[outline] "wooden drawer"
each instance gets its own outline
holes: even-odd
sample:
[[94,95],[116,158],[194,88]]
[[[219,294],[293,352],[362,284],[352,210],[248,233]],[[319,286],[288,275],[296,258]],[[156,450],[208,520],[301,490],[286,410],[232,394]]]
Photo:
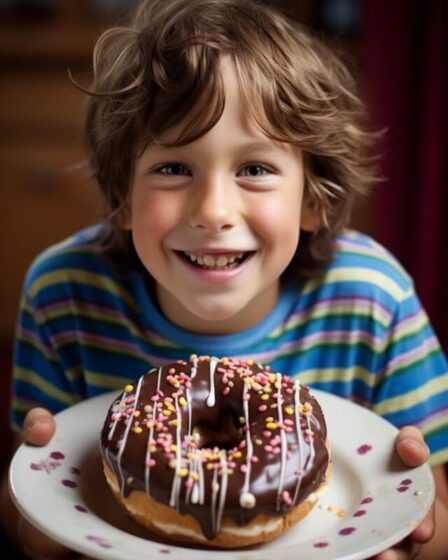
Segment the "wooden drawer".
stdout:
[[75,231],[96,221],[99,217],[97,192],[94,183],[88,179],[86,172],[75,170],[73,166],[82,161],[85,157],[82,149],[77,144],[44,145],[0,145],[0,164],[2,172],[0,215],[0,251],[2,266],[2,274],[0,278],[0,290],[2,311],[0,315],[0,334],[10,337],[14,327],[18,301],[25,272],[31,261],[41,250],[71,234]]

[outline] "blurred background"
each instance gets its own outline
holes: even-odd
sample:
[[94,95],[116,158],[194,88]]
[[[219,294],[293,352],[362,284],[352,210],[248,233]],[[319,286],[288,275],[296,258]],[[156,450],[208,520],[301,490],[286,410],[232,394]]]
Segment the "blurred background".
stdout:
[[[355,208],[352,226],[372,235],[391,250],[414,278],[420,296],[443,345],[448,351],[448,297],[447,293],[448,211],[448,78],[448,1],[442,0],[265,0],[297,20],[303,22],[334,43],[358,78],[361,92],[369,107],[373,127],[388,129],[381,143],[381,171],[385,179],[370,198]],[[84,157],[82,135],[83,95],[69,81],[67,69],[82,83],[88,84],[92,49],[99,34],[126,13],[136,0],[0,0],[0,198],[0,253],[2,265],[0,279],[0,365],[5,395],[9,384],[12,339],[21,286],[26,269],[36,254],[49,245],[98,220],[99,212],[95,187],[78,167]],[[0,427],[7,424],[7,405],[0,407]]]

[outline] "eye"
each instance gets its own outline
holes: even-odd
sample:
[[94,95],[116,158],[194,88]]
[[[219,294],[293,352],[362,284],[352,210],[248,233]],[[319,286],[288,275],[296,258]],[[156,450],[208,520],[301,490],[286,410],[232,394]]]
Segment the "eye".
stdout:
[[257,177],[264,176],[273,172],[263,165],[259,164],[248,164],[241,169],[238,174],[239,176],[250,177]]
[[185,175],[189,175],[190,173],[188,169],[184,165],[180,163],[172,162],[174,163],[167,163],[158,167],[155,172],[163,175],[178,176]]

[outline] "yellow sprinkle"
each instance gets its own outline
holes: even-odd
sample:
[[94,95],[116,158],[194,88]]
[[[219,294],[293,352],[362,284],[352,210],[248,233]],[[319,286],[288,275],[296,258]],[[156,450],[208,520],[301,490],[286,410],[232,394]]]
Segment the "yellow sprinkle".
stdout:
[[137,434],[141,433],[143,431],[141,427],[140,426],[136,426],[133,428],[133,432]]
[[139,417],[141,414],[142,413],[138,410],[136,410],[135,412],[134,410],[133,416],[135,417]]
[[188,405],[187,404],[187,402],[185,398],[183,397],[182,396],[179,400],[179,404],[182,406]]
[[262,445],[263,443],[263,441],[261,439],[257,438],[253,441],[255,441],[256,445]]
[[184,468],[180,470],[178,474],[182,477],[186,477],[188,474],[188,470],[185,468]]
[[242,456],[241,451],[236,451],[233,456],[233,457],[238,459],[239,458]]
[[246,419],[244,417],[240,417],[239,420],[240,424],[244,424],[246,423]]
[[294,412],[293,408],[289,407],[285,407],[285,412],[289,415],[293,415],[294,413]]
[[196,481],[199,480],[199,474],[195,472],[190,472],[189,477],[194,480]]
[[276,379],[276,375],[274,374],[269,374],[269,380],[271,384],[275,383]]
[[176,444],[172,444],[171,446],[170,444],[170,450],[174,452],[177,450],[177,446]]
[[133,391],[133,385],[129,384],[125,386],[124,391],[125,393],[129,393]]
[[154,445],[150,445],[149,448],[150,452],[153,453],[157,451],[157,447]]
[[174,419],[170,421],[167,423],[171,426],[173,426],[177,427],[178,425],[178,420],[176,419]]
[[266,424],[266,428],[270,430],[275,430],[277,428],[277,424],[274,422],[270,422]]
[[212,463],[207,463],[207,470],[212,470],[214,468],[214,464]]
[[251,359],[249,359],[246,361],[247,365],[252,366],[254,363],[255,362]]
[[274,418],[272,417],[266,417],[265,422],[270,423],[268,422],[273,422],[274,420]]
[[166,409],[164,410],[163,411],[163,415],[167,417],[171,415],[173,413],[170,410]]
[[266,393],[265,392],[262,396],[261,394],[261,400],[263,400],[264,401],[269,399],[270,397],[270,395]]
[[337,515],[340,517],[344,517],[346,514],[345,510],[344,509],[340,509],[337,511]]

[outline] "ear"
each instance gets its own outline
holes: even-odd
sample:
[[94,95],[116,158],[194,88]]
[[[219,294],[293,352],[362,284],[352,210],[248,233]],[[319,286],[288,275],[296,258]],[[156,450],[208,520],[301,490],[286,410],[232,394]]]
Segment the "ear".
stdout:
[[130,231],[132,228],[132,220],[131,209],[128,201],[119,209],[117,216],[117,221],[120,228],[126,231]]
[[312,197],[305,195],[303,201],[301,216],[300,229],[304,231],[310,232],[314,232],[320,227],[321,223],[318,206]]

